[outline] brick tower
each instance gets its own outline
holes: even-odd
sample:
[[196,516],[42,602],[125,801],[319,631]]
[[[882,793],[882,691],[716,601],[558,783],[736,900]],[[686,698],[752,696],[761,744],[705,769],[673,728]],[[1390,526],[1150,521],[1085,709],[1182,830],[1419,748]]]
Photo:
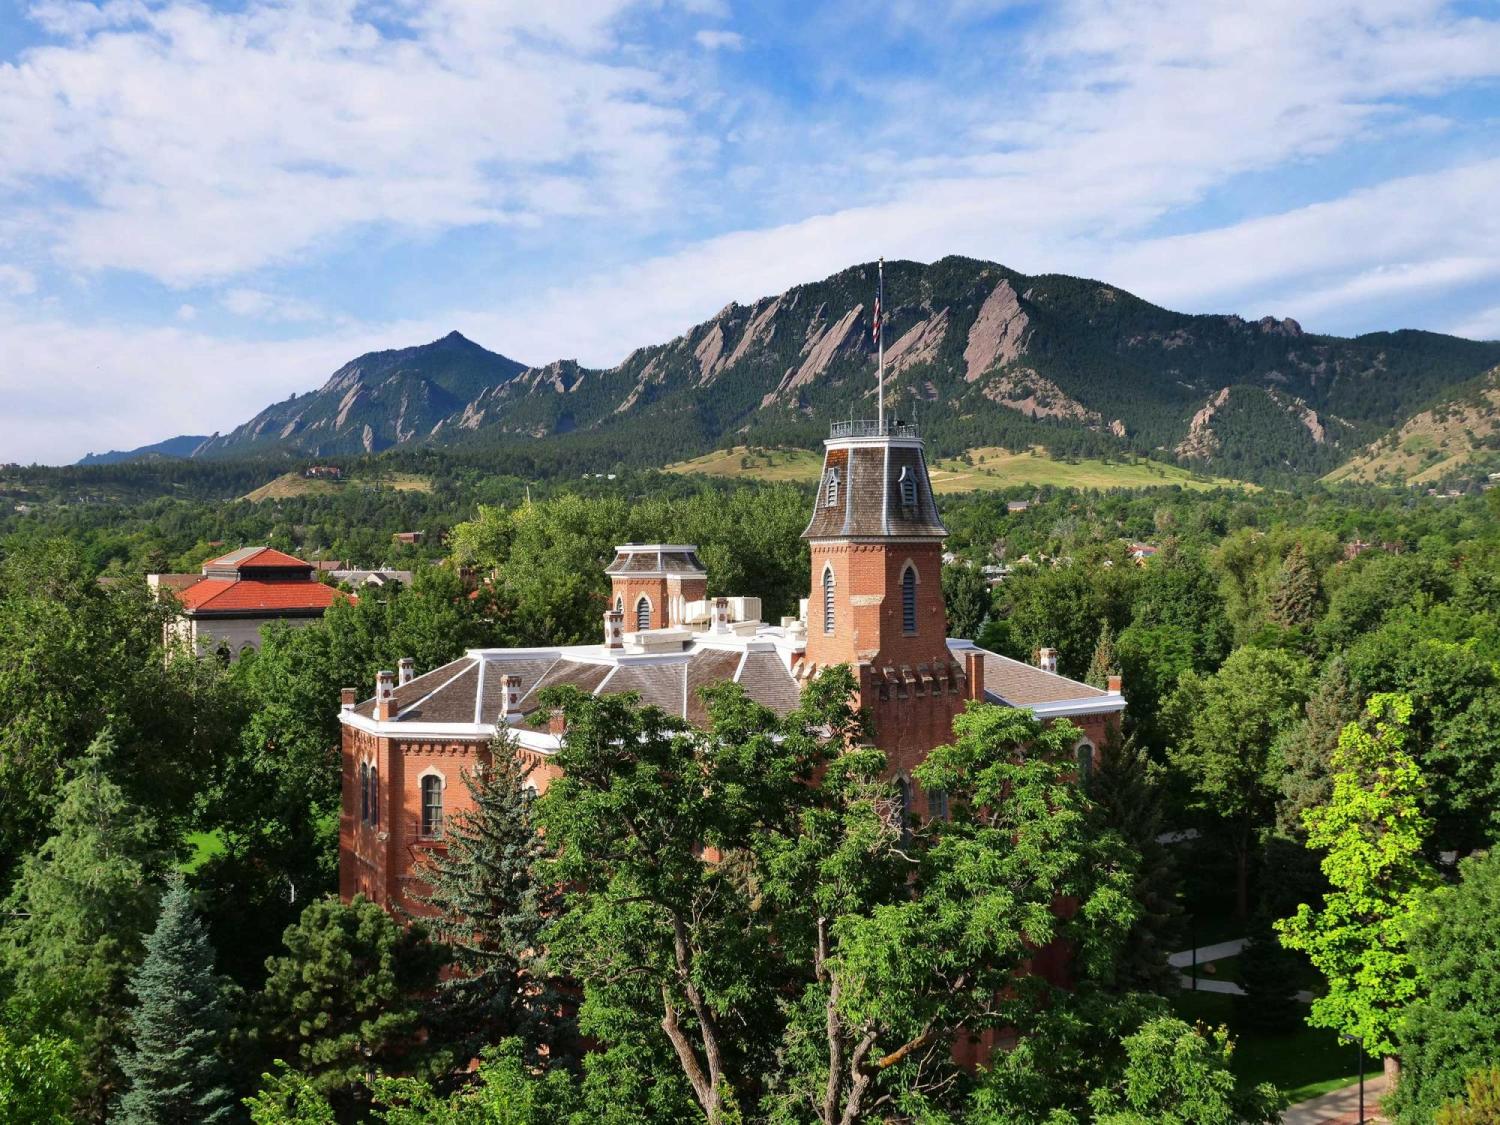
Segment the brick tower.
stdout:
[[[825,463],[812,517],[804,535],[810,546],[811,576],[804,675],[840,663],[850,664],[858,676],[860,703],[873,719],[875,744],[884,751],[909,800],[917,800],[909,772],[936,746],[951,740],[951,723],[969,694],[971,676],[950,655],[941,585],[942,543],[946,534],[933,497],[922,441],[914,425],[878,420],[835,423],[825,444]],[[982,674],[972,685],[982,691]]]

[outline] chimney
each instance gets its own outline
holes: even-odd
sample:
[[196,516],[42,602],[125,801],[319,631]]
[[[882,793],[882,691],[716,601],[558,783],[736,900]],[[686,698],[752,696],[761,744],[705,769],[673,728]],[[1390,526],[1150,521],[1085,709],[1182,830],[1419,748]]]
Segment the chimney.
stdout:
[[603,615],[605,644],[608,649],[620,649],[623,645],[623,625],[624,615],[622,611],[612,609],[606,611]]
[[1113,694],[1121,694],[1123,687],[1122,675],[1117,674],[1108,676],[1107,681],[1107,690]]
[[499,720],[504,723],[520,716],[522,692],[521,687],[521,677],[516,674],[505,674],[501,677],[502,691],[502,706]]
[[376,720],[385,721],[391,719],[395,712],[394,692],[395,688],[395,676],[390,670],[382,670],[377,673],[376,682]]
[[983,651],[971,650],[965,653],[965,669],[967,697],[974,700],[983,700],[985,691],[985,657]]
[[356,689],[352,688],[343,688],[341,692],[341,711],[352,711],[356,704]]
[[410,657],[402,657],[398,663],[398,685],[404,685],[410,682],[415,676],[415,665],[414,658]]
[[1038,667],[1043,671],[1055,674],[1057,670],[1057,650],[1049,647],[1040,648]]
[[562,708],[553,708],[549,716],[549,734],[560,739],[566,732],[567,726],[565,713]]
[[730,632],[730,614],[729,601],[727,597],[720,596],[713,599],[711,613],[711,632],[718,634],[726,634]]

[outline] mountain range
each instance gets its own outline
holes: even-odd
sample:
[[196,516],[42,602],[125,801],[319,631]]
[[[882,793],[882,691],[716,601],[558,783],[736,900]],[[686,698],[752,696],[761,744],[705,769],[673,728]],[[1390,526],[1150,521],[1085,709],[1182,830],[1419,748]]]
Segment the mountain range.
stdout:
[[[1410,329],[1344,338],[1305,332],[1293,319],[1177,314],[1103,282],[1060,275],[1026,276],[992,262],[950,256],[929,264],[900,261],[885,264],[887,409],[920,425],[935,451],[953,453],[973,446],[1046,447],[1055,455],[1142,454],[1247,480],[1321,476],[1364,454],[1418,414],[1461,394],[1476,403],[1475,382],[1500,364],[1500,345]],[[320,389],[274,404],[228,434],[176,439],[108,459],[146,455],[332,457],[406,447],[519,443],[610,443],[624,462],[658,465],[729,444],[816,446],[830,420],[874,414],[876,358],[872,319],[877,267],[871,262],[745,305],[735,303],[673,340],[637,349],[613,368],[587,368],[570,359],[530,368],[453,333],[428,345],[363,355],[338,369]]]

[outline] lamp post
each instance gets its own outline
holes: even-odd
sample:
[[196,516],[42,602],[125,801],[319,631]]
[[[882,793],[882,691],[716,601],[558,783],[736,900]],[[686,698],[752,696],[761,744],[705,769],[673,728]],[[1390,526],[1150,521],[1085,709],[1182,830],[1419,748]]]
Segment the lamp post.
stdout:
[[1362,1125],[1365,1121],[1364,1090],[1364,1064],[1363,1041],[1361,1037],[1345,1033],[1340,1033],[1340,1040],[1357,1045],[1359,1084],[1357,1124]]

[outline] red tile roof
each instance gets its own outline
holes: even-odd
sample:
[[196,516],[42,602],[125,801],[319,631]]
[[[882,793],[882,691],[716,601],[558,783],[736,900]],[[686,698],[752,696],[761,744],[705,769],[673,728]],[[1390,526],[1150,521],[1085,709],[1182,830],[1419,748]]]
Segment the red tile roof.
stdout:
[[322,610],[340,600],[350,600],[343,592],[315,581],[299,582],[205,578],[177,594],[182,605],[188,612],[238,612],[304,610]]
[[206,562],[205,566],[306,569],[312,565],[286,553],[267,547],[259,548],[243,548]]

